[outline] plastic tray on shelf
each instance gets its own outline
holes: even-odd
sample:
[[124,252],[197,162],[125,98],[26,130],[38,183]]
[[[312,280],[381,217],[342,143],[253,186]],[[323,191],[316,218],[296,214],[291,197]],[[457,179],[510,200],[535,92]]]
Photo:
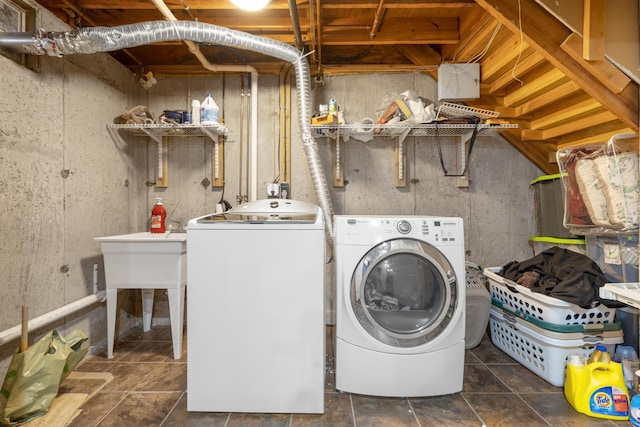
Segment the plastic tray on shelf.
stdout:
[[460,104],[458,104],[447,102],[443,102],[437,109],[437,117],[439,118],[442,116],[451,118],[455,117],[474,116],[485,119],[495,118],[499,116],[499,112],[495,111],[487,110]]
[[491,339],[494,345],[513,358],[525,367],[554,386],[560,387],[564,386],[564,374],[566,360],[570,354],[583,354],[588,357],[597,344],[605,345],[610,354],[614,353],[616,344],[623,343],[623,329],[591,333],[571,332],[567,333],[555,332],[541,328],[532,323],[506,313],[499,307],[492,305],[490,315],[490,325]]
[[599,289],[599,296],[602,298],[613,300],[623,303],[636,308],[640,309],[640,283],[636,282],[630,283],[607,283]]
[[547,322],[562,325],[582,324],[580,325],[603,324],[614,322],[616,308],[609,308],[602,304],[590,308],[586,308],[552,297],[531,290],[499,275],[500,267],[485,268],[484,272],[490,283],[490,292],[492,299],[500,302],[512,311],[519,311],[534,318]]

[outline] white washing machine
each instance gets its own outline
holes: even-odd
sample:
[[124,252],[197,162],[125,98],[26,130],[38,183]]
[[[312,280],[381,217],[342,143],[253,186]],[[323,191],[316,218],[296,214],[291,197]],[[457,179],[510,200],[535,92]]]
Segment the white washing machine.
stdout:
[[342,391],[374,396],[407,397],[444,395],[461,391],[463,384],[465,341],[465,261],[463,223],[461,218],[414,216],[335,216],[336,306],[336,388]]
[[307,413],[324,413],[325,339],[324,302],[325,255],[325,227],[321,208],[304,202],[276,199],[268,199],[244,204],[224,213],[192,219],[187,226],[187,349],[187,410],[210,412]]

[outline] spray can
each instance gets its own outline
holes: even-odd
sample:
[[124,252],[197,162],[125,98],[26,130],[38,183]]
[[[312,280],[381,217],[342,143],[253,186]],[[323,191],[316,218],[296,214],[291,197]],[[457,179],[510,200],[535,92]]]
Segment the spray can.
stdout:
[[166,233],[166,222],[165,224],[166,216],[166,210],[163,205],[160,197],[157,197],[157,202],[153,209],[151,213],[150,228],[150,233]]
[[219,123],[219,109],[213,98],[211,94],[207,94],[204,100],[201,104],[201,112],[202,110],[201,119],[201,124],[215,124]]

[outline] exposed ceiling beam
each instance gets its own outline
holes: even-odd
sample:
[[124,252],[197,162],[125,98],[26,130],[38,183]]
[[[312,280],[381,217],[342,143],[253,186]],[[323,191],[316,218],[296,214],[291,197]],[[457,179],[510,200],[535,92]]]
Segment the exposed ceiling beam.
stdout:
[[601,61],[605,59],[605,14],[606,4],[605,0],[584,0],[583,28],[584,40],[582,55],[584,59],[591,61]]
[[637,83],[631,82],[624,90],[617,94],[612,93],[610,89],[586,68],[586,60],[576,60],[562,49],[561,45],[571,33],[569,29],[556,19],[534,0],[520,0],[516,2],[508,0],[477,0],[475,1],[515,34],[522,32],[522,37],[551,63],[569,77],[574,80],[588,93],[616,115],[632,129],[638,130],[639,113],[638,106],[639,89]]

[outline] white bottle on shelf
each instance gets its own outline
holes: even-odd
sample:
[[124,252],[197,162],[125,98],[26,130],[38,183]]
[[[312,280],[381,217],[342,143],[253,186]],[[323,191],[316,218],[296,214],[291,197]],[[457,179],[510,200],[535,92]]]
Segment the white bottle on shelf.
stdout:
[[201,108],[200,101],[198,100],[193,100],[192,103],[192,117],[191,115],[192,124],[200,124],[201,122]]
[[206,97],[201,105],[201,112],[202,110],[201,119],[201,124],[215,124],[219,123],[219,109],[213,98],[210,93]]

